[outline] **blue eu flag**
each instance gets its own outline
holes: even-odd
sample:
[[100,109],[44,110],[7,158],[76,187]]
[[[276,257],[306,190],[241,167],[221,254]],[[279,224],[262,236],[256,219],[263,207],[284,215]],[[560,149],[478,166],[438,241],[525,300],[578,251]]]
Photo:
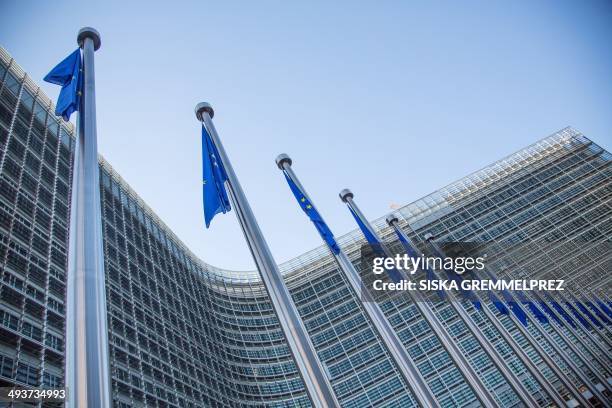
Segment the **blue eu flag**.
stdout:
[[557,301],[551,300],[551,304],[553,307],[566,321],[569,324],[573,327],[576,328],[576,324],[575,323],[571,317]]
[[567,301],[566,300],[566,305],[568,308],[572,313],[578,322],[584,326],[587,330],[591,330],[591,326],[588,322],[578,311],[572,304],[571,302]]
[[[383,250],[382,243],[378,239],[367,227],[362,221],[355,211],[349,205],[348,207],[359,227],[374,253],[380,256],[385,256],[385,251]],[[388,276],[390,277],[393,282],[400,282],[402,279],[402,275],[396,268],[392,268],[387,271]]]
[[349,209],[354,218],[367,241],[370,245],[376,248],[380,248],[381,243],[378,240],[366,226],[362,221],[359,216],[355,213],[351,207],[349,205]]
[[528,323],[528,319],[527,315],[518,302],[515,301],[507,290],[502,290],[501,292],[506,302],[515,316],[520,321],[522,325],[526,327]]
[[607,324],[611,324],[612,322],[608,316],[598,308],[597,307],[594,303],[590,301],[586,301],[585,304],[589,306],[591,311],[592,311],[597,315],[599,319]]
[[542,308],[549,316],[555,320],[558,324],[563,325],[563,324],[562,320],[558,317],[547,303],[543,300],[542,299],[539,303]]
[[602,301],[598,299],[597,302],[597,303],[604,312],[612,319],[612,310]]
[[503,302],[495,295],[493,291],[489,291],[489,295],[490,299],[493,304],[501,314],[505,315],[509,315],[509,310]]
[[[417,259],[419,256],[413,247],[411,242],[408,241],[401,232],[397,228],[399,227],[394,227],[398,239],[406,251],[409,257]],[[422,269],[426,272],[426,276],[428,280],[435,280],[436,277],[432,270],[426,267]],[[444,293],[443,290],[439,292]],[[378,244],[378,242],[375,243]]]
[[576,305],[581,312],[594,324],[600,328],[604,328],[601,322],[596,318],[584,304],[579,301],[576,300]]
[[526,302],[526,303],[529,309],[534,315],[541,323],[548,323],[548,319],[546,315],[538,308],[534,302],[530,301]]
[[293,194],[298,202],[300,206],[313,223],[318,231],[320,235],[334,254],[340,254],[340,249],[331,231],[318,212],[305,196],[305,195],[285,171],[284,173],[285,177]]
[[203,197],[204,213],[206,228],[208,228],[213,218],[216,214],[229,212],[231,208],[230,204],[224,183],[227,179],[227,175],[221,161],[217,150],[204,126],[202,126],[202,148],[203,170]]
[[62,86],[56,105],[55,114],[63,117],[64,120],[68,121],[72,113],[79,110],[80,100],[82,93],[82,66],[80,50],[78,48],[55,67],[44,77],[44,81]]
[[527,307],[533,314],[537,319],[539,321],[542,323],[548,323],[548,319],[544,313],[535,305],[535,303],[528,299],[522,292],[518,292],[517,296]]
[[[398,226],[394,225],[393,227],[400,242],[406,251],[407,255],[412,258],[418,258],[418,254],[414,249],[411,242],[409,242],[399,230]],[[436,279],[435,275],[431,269],[424,267],[426,268],[421,268],[425,271],[427,280],[431,281]],[[442,300],[446,299],[445,298],[445,294],[444,290],[437,290],[438,297]]]

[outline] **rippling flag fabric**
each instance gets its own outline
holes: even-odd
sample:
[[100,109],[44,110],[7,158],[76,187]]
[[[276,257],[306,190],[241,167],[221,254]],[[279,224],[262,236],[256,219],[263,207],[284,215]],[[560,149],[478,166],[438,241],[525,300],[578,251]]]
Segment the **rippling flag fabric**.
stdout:
[[216,214],[229,212],[231,208],[224,182],[227,181],[227,175],[219,156],[217,149],[206,130],[205,126],[202,126],[202,148],[203,170],[203,197],[204,215],[206,228],[209,228],[211,221]]
[[585,305],[579,301],[576,301],[576,305],[581,312],[595,325],[600,328],[602,328],[603,324],[597,319]]
[[539,303],[541,307],[548,315],[550,317],[555,320],[558,324],[563,325],[562,321],[546,302],[547,301],[541,300]]
[[[404,236],[395,223],[393,227],[400,242],[404,248],[408,256],[417,259],[418,255],[411,242],[407,239]],[[436,280],[436,276],[431,269],[427,268],[422,268],[426,274],[426,277],[428,281]],[[438,297],[442,300],[446,297],[444,290],[437,290]]]
[[565,321],[573,327],[576,328],[576,324],[572,318],[558,302],[554,300],[551,300],[551,304],[556,311],[563,317]]
[[501,314],[505,315],[509,315],[509,310],[503,302],[497,297],[493,291],[489,291],[489,295],[490,299],[493,304]]
[[366,226],[362,221],[359,216],[358,216],[349,205],[349,209],[354,218],[363,234],[369,244],[376,248],[377,251],[381,250],[380,246],[380,242],[378,240]]
[[597,300],[597,303],[606,314],[612,319],[612,310],[602,301],[601,300]]
[[309,201],[306,196],[286,172],[284,171],[284,175],[291,190],[299,205],[315,226],[323,240],[325,241],[329,248],[334,254],[340,254],[340,249],[331,231],[318,212],[315,208]]
[[518,292],[517,297],[523,304],[527,306],[527,307],[540,323],[548,323],[548,319],[546,315],[537,307],[535,303],[526,297],[522,292]]
[[571,311],[576,320],[585,328],[589,331],[591,329],[591,325],[589,323],[580,313],[573,305],[571,302],[567,301],[565,303],[567,308]]
[[510,293],[506,290],[502,290],[501,293],[509,307],[512,312],[519,321],[526,327],[528,324],[528,319],[527,315],[519,303],[515,301]]
[[[355,211],[349,206],[348,207],[350,211],[358,225],[359,229],[360,229],[373,252],[375,254],[378,256],[385,256],[385,252],[383,249],[382,244],[378,239],[369,229],[362,221]],[[387,274],[393,282],[400,282],[402,279],[402,275],[395,267],[387,270]]]
[[610,316],[605,313],[605,309],[603,312],[599,307],[598,309],[597,305],[590,301],[586,301],[585,304],[589,306],[592,311],[599,317],[601,321],[605,322],[607,324],[611,324],[612,322],[610,319]]
[[56,105],[55,114],[62,117],[64,120],[68,121],[72,113],[79,110],[81,95],[82,97],[82,63],[80,49],[77,49],[56,66],[44,77],[44,81],[62,86]]

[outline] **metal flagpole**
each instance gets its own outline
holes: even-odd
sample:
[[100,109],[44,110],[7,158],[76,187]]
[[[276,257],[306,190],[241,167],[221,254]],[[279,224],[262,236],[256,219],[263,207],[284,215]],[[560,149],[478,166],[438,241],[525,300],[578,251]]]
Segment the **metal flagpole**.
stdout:
[[[522,348],[516,343],[512,337],[508,338],[504,337],[505,343],[508,344],[513,351],[540,385],[544,391],[557,405],[561,407],[565,405],[565,401],[550,382],[545,378]],[[533,399],[528,391],[516,376],[506,365],[502,357],[488,340],[485,338],[479,340],[480,346],[486,351],[519,396],[523,393],[527,393],[530,399],[523,398],[523,402],[529,406],[536,406],[537,404]],[[484,333],[472,320],[467,312],[464,308],[460,308],[455,304],[460,302],[452,292],[446,292],[450,299],[450,303],[476,337],[484,337]],[[387,224],[394,229],[396,233],[401,234],[405,241],[416,250],[416,246],[412,243],[410,239],[398,225],[399,220],[397,216],[393,214],[386,218]],[[488,308],[484,303],[482,309],[487,318],[501,335],[507,331]],[[517,389],[520,383],[520,394]]]
[[318,357],[281,274],[262,233],[212,121],[214,112],[210,104],[203,102],[196,105],[195,111],[197,119],[204,125],[218,151],[221,162],[227,174],[227,185],[233,205],[246,240],[264,285],[267,291],[288,345],[311,400],[315,407],[338,407],[339,405],[330,382]]
[[[490,392],[486,387],[448,332],[418,291],[407,291],[408,295],[417,309],[427,322],[436,336],[445,348],[463,376],[468,384],[472,387],[476,396],[485,407],[494,407],[499,406]],[[380,238],[369,222],[353,201],[353,193],[347,189],[343,189],[339,195],[342,201],[348,205],[371,233],[380,242]],[[390,251],[383,246],[386,256],[391,257]]]
[[66,334],[65,379],[68,395],[66,406],[73,408],[87,407],[94,408],[108,408],[111,404],[110,377],[103,249],[96,124],[94,53],[101,45],[99,33],[94,28],[87,27],[80,30],[76,40],[83,51],[83,81],[81,102],[79,110],[71,195],[71,208],[66,300]]
[[[363,298],[361,303],[365,312],[390,354],[396,366],[407,383],[420,406],[429,407],[439,406],[432,392],[399,338],[397,334],[368,290],[363,290],[360,276],[342,249],[337,254],[331,251],[340,269],[345,275],[354,292],[358,297],[361,292]],[[296,184],[310,204],[314,205],[291,167],[292,161],[288,155],[282,154],[276,158],[276,163],[280,170],[284,170],[289,178]]]

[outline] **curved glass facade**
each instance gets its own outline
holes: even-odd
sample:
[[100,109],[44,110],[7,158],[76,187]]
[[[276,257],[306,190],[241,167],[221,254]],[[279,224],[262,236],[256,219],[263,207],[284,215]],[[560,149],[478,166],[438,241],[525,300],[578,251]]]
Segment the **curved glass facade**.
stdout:
[[[210,266],[193,255],[104,159],[100,158],[102,210],[113,400],[116,407],[283,406],[311,406],[270,303],[256,272],[232,272]],[[444,241],[487,242],[491,269],[501,276],[547,276],[554,264],[556,277],[609,290],[611,263],[608,237],[612,236],[611,179],[610,154],[573,129],[567,128],[472,175],[398,210],[401,224],[416,243],[427,231]],[[64,306],[73,137],[73,126],[52,115],[53,105],[4,50],[0,49],[0,261],[0,385],[60,386],[63,382]],[[407,407],[418,406],[362,308],[359,295],[353,292],[325,247],[320,247],[280,266],[313,343],[343,407]],[[476,396],[414,305],[404,299],[381,302],[382,308],[441,406],[478,406]],[[521,405],[516,395],[448,304],[434,304],[433,310],[501,406]],[[473,306],[468,312],[542,407],[551,402],[508,345],[508,334],[498,332]],[[507,317],[499,314],[512,339],[527,351],[547,378],[566,396],[563,386]],[[356,230],[338,240],[359,271],[360,234]],[[578,386],[583,385],[531,325],[531,332]],[[393,232],[380,217],[372,223],[386,242],[397,246]],[[596,361],[584,369],[595,380],[594,372],[607,373]],[[554,255],[563,251],[576,255],[560,263]],[[529,254],[512,248],[531,242]],[[556,342],[567,348],[558,334],[549,330]]]

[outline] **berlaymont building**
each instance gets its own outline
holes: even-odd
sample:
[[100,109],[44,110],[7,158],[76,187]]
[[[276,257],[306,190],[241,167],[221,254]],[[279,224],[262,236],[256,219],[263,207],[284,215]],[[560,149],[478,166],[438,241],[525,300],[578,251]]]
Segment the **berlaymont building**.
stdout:
[[[264,288],[256,271],[237,272],[217,268],[196,257],[151,210],[103,158],[99,160],[113,407],[236,407],[308,406],[312,405]],[[431,233],[438,242],[487,242],[488,269],[499,277],[553,277],[565,280],[575,293],[608,303],[612,265],[610,242],[612,235],[612,155],[576,130],[567,127],[479,171],[393,212],[402,231],[425,252],[424,237]],[[3,48],[0,53],[0,386],[61,387],[63,383],[66,273],[74,126],[55,116],[53,104]],[[495,324],[467,301],[463,307],[502,360],[504,368],[494,362],[447,301],[434,303],[429,306],[481,382],[485,391],[500,407],[528,406],[501,371],[507,369],[535,406],[558,406],[559,396],[566,406],[611,406],[610,326],[591,323],[585,310],[579,311],[589,325],[540,321],[527,307],[529,322],[524,326],[486,301],[484,305],[500,324]],[[280,265],[287,286],[341,407],[407,407],[420,405],[367,316],[358,293],[354,292],[326,247],[320,247]],[[410,300],[395,297],[379,304],[439,407],[470,407],[482,405],[474,385]],[[339,243],[359,271],[363,237],[358,229],[339,238]],[[396,233],[386,222],[386,215],[371,222],[387,245],[398,246]],[[60,406],[52,401],[41,406]]]

